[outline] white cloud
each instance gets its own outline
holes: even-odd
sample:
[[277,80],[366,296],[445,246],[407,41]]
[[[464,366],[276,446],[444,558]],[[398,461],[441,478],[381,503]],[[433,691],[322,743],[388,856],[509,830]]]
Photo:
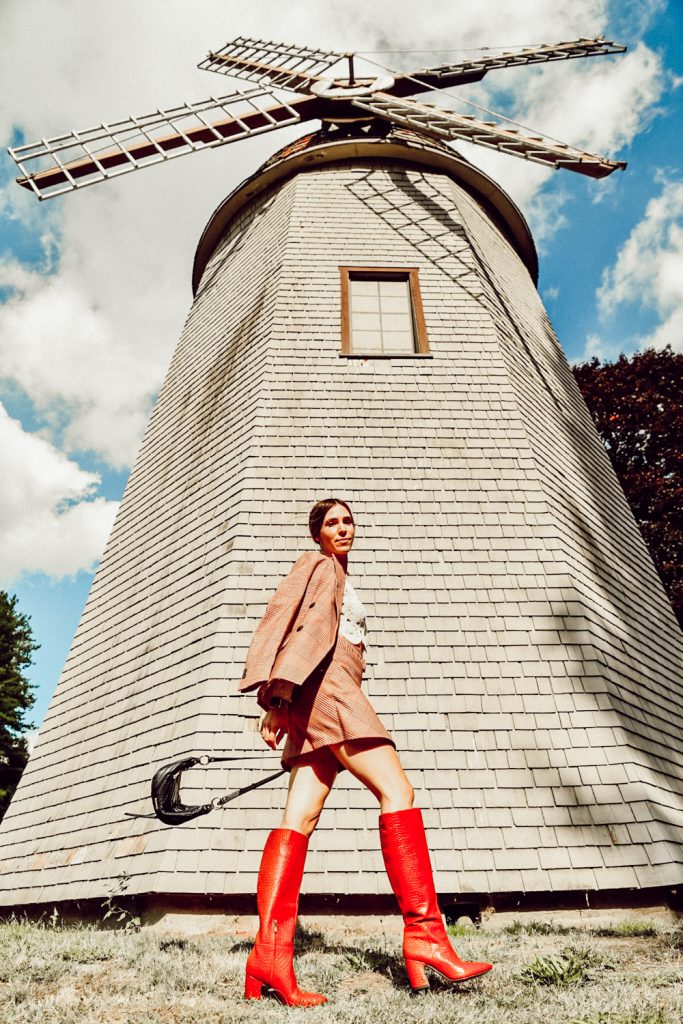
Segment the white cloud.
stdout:
[[621,352],[632,352],[650,347],[662,348],[669,344],[676,351],[683,351],[683,182],[663,180],[660,194],[649,201],[642,219],[633,229],[621,248],[613,265],[605,269],[596,295],[600,317],[606,327],[613,318],[639,308],[654,313],[659,323],[647,334],[620,335],[616,340],[593,333],[587,339],[584,351],[577,361],[584,361],[596,356],[602,361],[615,359]]
[[615,14],[627,16],[631,33],[637,37],[643,34],[653,23],[657,15],[666,11],[669,0],[638,0],[638,3],[628,5],[628,10],[624,11],[623,4],[616,7]]
[[91,497],[99,482],[99,477],[80,468],[41,437],[27,433],[0,405],[0,478],[2,482],[0,493],[0,585],[8,586],[25,572],[38,572],[60,577],[91,569],[101,552],[112,525],[118,503]]
[[651,345],[658,348],[670,343],[675,350],[683,350],[683,182],[663,182],[661,193],[649,201],[643,218],[635,227],[621,249],[614,265],[605,270],[597,296],[601,317],[606,318],[615,313],[620,307],[637,306],[655,311],[660,322],[650,335],[638,339],[634,347],[643,348]]
[[[413,50],[419,47],[454,48],[462,56],[464,51],[482,47],[511,48],[597,35],[606,27],[608,0],[576,0],[571,4],[560,6],[550,0],[515,0],[514,5],[507,0],[489,0],[484,4],[475,4],[461,0],[432,0],[422,6],[418,17],[412,0],[376,0],[371,4],[359,1],[337,0],[331,7],[336,23],[345,18],[348,24],[347,32],[354,40],[353,45],[364,51],[392,46]],[[410,66],[411,56],[405,55],[402,64]],[[399,54],[386,55],[397,63]],[[428,54],[430,64],[434,54]]]
[[[160,337],[156,325],[166,326],[171,309],[179,321],[182,311],[164,291],[164,272],[155,274],[156,293],[162,308],[158,310],[132,278],[135,269],[122,266],[115,276],[117,289],[112,292],[108,278],[105,252],[93,250],[72,219],[66,223],[62,237],[62,253],[58,270],[28,269],[12,260],[0,261],[0,287],[12,288],[11,298],[0,308],[0,359],[4,375],[18,384],[48,420],[67,421],[63,443],[67,451],[92,449],[105,457],[113,466],[127,466],[135,452],[154,392],[173,342]],[[107,199],[98,205],[95,213],[109,213]],[[108,238],[115,246],[117,233],[114,222]],[[96,215],[90,223],[96,232],[99,219]]]
[[602,362],[616,360],[621,353],[626,352],[629,347],[627,342],[622,338],[616,341],[606,339],[596,334],[592,333],[588,336],[583,352],[572,361],[573,364],[582,363],[596,357]]
[[617,305],[624,303],[641,303],[665,311],[683,303],[683,182],[665,182],[660,194],[649,201],[643,218],[634,228],[620,251],[615,265],[605,271],[598,295],[602,315],[609,315]]

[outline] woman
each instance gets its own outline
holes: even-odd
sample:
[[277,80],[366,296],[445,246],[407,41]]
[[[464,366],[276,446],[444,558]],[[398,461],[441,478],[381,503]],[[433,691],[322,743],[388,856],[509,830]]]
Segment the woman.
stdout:
[[450,946],[438,906],[420,809],[412,808],[414,794],[392,740],[360,688],[365,661],[365,612],[348,576],[348,554],[354,541],[355,525],[349,505],[336,497],[317,502],[309,514],[309,530],[320,551],[303,554],[279,587],[255,633],[248,654],[241,690],[258,689],[258,702],[265,712],[260,725],[261,736],[273,750],[286,735],[281,764],[291,772],[287,801],[280,827],[269,833],[262,858],[256,891],[260,928],[247,962],[245,998],[260,999],[264,986],[287,1005],[309,1006],[327,1002],[325,995],[300,991],[293,972],[293,938],[308,841],[339,770],[347,769],[379,799],[381,846],[387,873],[404,919],[403,951],[410,985],[415,991],[429,988],[425,965],[452,982],[466,980],[491,970],[491,964],[461,961]]

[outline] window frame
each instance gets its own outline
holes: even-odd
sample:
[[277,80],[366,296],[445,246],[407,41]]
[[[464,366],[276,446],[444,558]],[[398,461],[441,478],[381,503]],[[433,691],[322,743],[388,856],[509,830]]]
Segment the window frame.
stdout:
[[[340,357],[369,359],[396,358],[422,358],[433,356],[430,352],[420,288],[418,267],[359,266],[340,266],[341,302],[341,344]],[[351,350],[351,325],[349,280],[355,276],[367,279],[408,280],[410,294],[415,344],[415,350],[411,352],[364,352]]]

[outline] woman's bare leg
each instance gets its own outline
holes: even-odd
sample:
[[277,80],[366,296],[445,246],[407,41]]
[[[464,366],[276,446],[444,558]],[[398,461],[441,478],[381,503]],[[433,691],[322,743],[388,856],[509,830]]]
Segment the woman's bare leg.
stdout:
[[293,969],[294,939],[300,892],[309,840],[338,770],[338,761],[327,751],[320,751],[305,764],[294,768],[291,773],[288,797],[281,825],[270,832],[262,855],[257,884],[257,906],[259,917],[259,930],[246,964],[245,995],[246,999],[261,999],[265,988],[274,991],[280,1000],[290,1006],[314,1006],[328,1001],[324,995],[299,989]]
[[374,794],[379,801],[381,814],[413,808],[414,792],[401,764],[396,750],[390,743],[370,740],[353,740],[336,744],[330,748],[342,765],[346,768]]
[[297,831],[307,836],[311,835],[316,826],[326,799],[332,787],[338,771],[338,763],[327,749],[321,749],[316,756],[312,755],[308,763],[296,766],[291,769],[288,796],[280,827]]

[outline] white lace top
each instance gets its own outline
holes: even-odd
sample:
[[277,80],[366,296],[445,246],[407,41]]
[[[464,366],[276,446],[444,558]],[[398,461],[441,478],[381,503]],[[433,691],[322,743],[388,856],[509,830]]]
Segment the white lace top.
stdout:
[[366,613],[361,601],[347,576],[345,582],[339,630],[340,634],[355,645],[362,641],[367,645],[366,634],[367,636]]

